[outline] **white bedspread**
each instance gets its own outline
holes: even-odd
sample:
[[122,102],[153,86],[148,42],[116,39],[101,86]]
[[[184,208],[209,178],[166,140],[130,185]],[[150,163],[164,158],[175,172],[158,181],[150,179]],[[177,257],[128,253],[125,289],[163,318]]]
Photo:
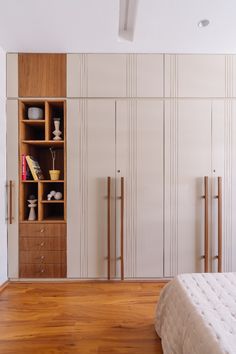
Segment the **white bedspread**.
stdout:
[[207,273],[203,274],[186,274],[178,276],[168,284],[163,290],[157,308],[155,328],[159,336],[161,337],[164,354],[236,354],[236,273]]

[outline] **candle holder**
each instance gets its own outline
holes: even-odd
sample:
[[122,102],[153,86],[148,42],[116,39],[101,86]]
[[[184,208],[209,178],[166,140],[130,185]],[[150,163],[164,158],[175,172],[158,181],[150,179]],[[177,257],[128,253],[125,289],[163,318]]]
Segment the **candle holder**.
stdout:
[[28,208],[29,206],[30,210],[28,218],[29,221],[35,221],[36,219],[36,214],[35,209],[37,206],[37,199],[29,199],[27,200],[29,204],[28,203]]

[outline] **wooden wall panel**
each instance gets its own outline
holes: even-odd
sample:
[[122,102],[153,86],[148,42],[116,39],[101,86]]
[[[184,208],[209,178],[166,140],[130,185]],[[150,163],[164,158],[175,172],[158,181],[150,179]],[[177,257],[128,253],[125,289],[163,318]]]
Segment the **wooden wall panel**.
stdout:
[[18,61],[19,69],[19,97],[66,97],[66,54],[19,54],[19,63]]

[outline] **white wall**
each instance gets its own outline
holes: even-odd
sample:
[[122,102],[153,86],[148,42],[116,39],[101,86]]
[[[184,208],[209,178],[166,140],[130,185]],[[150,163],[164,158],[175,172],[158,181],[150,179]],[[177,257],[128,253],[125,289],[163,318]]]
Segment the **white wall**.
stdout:
[[6,116],[5,112],[6,100],[6,54],[0,46],[0,285],[7,280],[7,235],[6,212],[6,151]]

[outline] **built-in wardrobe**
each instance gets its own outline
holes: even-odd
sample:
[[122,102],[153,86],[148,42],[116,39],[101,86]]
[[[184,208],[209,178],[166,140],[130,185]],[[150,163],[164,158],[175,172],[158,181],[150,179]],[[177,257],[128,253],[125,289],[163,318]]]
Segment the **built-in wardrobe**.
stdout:
[[[7,162],[9,278],[124,279],[154,279],[167,278],[183,272],[226,271],[236,270],[235,250],[236,170],[236,101],[235,56],[226,55],[99,54],[7,54],[7,137],[8,151]],[[22,153],[36,154],[44,171],[45,179],[38,182],[21,180],[21,161]],[[58,150],[61,180],[53,182],[48,174],[48,150],[51,146]],[[45,122],[27,122],[27,110],[33,106],[44,107]],[[63,141],[53,142],[52,122],[55,116],[60,114],[63,124]],[[29,222],[27,198],[31,192],[37,195],[37,220]],[[63,194],[61,202],[45,200],[51,185]],[[29,140],[28,132],[33,134],[34,140]]]

